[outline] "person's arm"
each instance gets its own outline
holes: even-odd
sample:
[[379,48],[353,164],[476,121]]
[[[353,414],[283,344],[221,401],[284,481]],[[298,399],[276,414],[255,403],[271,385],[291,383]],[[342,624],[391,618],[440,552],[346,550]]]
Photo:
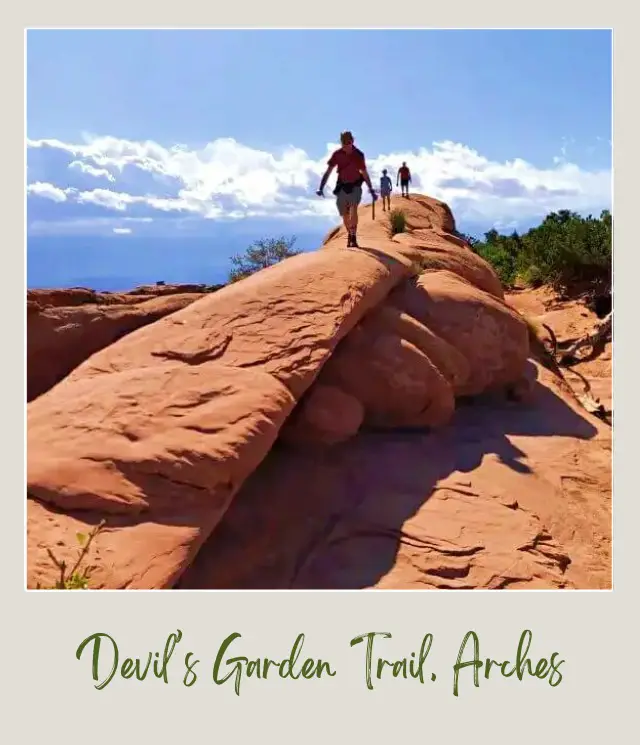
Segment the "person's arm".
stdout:
[[374,195],[375,193],[367,170],[365,157],[362,155],[359,171],[368,187],[371,194]]
[[360,172],[364,180],[368,187],[371,194],[375,194],[372,184],[365,164],[360,170]]
[[322,196],[324,188],[331,173],[335,167],[335,164],[330,160],[328,166],[322,178],[318,191],[316,192],[318,196]]

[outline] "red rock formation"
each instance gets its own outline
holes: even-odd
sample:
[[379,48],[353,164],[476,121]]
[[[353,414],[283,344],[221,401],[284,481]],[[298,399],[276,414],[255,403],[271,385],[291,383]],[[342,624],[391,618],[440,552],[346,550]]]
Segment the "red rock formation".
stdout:
[[[385,215],[372,222],[367,206],[361,207],[360,250],[346,250],[342,228],[331,233],[322,251],[293,257],[142,328],[93,355],[28,407],[28,585],[52,585],[56,575],[45,549],[49,545],[66,561],[76,553],[74,535],[107,518],[107,529],[97,537],[89,556],[93,587],[524,587],[609,586],[608,520],[610,430],[552,391],[549,375],[531,364],[525,321],[503,301],[503,292],[492,269],[455,236],[453,218],[447,205],[419,195],[393,204],[407,212],[408,232],[391,238]],[[503,392],[508,385],[531,388],[530,403],[507,404]],[[455,411],[458,396],[483,393],[485,401]],[[431,432],[399,432],[429,425]],[[588,534],[600,549],[585,548]]]
[[117,293],[103,293],[83,288],[63,290],[30,290],[27,294],[27,400],[30,401],[48,390],[88,357],[134,330],[157,320],[187,305],[202,296],[202,286],[160,286],[154,294],[155,287],[140,288],[145,292]]

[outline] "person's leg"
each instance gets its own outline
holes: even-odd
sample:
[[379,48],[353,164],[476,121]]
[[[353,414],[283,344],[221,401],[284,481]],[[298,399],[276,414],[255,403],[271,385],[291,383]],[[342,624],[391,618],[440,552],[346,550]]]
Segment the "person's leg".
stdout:
[[341,190],[336,197],[336,206],[339,213],[342,218],[347,233],[348,239],[347,246],[351,246],[351,235],[350,216],[349,205],[346,198],[348,196]]
[[345,212],[344,223],[348,233],[353,233],[353,218],[352,207],[351,203],[347,201],[345,204]]
[[358,220],[357,205],[352,201],[349,206],[351,226],[351,234],[354,241],[355,242],[357,232]]
[[361,201],[362,191],[361,187],[354,187],[349,197],[350,210],[351,214],[351,225],[352,247],[358,247],[357,243],[358,207]]

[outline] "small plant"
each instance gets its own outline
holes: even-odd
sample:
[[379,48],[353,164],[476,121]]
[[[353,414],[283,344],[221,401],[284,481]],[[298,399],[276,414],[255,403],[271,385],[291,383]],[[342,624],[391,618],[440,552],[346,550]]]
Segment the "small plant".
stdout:
[[[89,573],[89,568],[80,571],[80,565],[87,554],[92,542],[105,525],[105,521],[103,519],[88,535],[83,533],[76,533],[76,539],[79,545],[79,551],[77,560],[69,572],[67,572],[67,563],[58,559],[50,548],[46,549],[51,560],[60,572],[60,577],[54,586],[45,589],[65,589],[69,590],[80,589],[88,589]],[[42,589],[38,583],[37,589]]]
[[536,288],[540,286],[544,283],[544,278],[542,272],[535,264],[531,264],[521,272],[517,274],[514,283],[516,286],[520,285],[524,285],[525,287]]
[[391,230],[391,236],[406,232],[406,216],[403,210],[396,208],[391,211],[389,215]]
[[301,252],[293,248],[296,241],[296,236],[289,238],[282,237],[275,239],[264,239],[256,241],[242,254],[232,256],[230,260],[233,267],[229,274],[229,282],[233,283],[245,278],[263,269],[271,266],[287,258],[297,255]]

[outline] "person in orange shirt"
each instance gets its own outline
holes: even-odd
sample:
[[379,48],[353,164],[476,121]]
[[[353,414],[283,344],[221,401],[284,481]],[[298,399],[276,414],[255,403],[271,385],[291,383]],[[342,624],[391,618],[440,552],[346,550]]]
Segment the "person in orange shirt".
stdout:
[[411,181],[411,175],[410,170],[407,166],[406,162],[403,162],[401,167],[398,172],[397,181],[397,186],[400,181],[401,189],[401,194],[408,198],[409,194],[409,184]]
[[324,196],[323,191],[327,181],[333,169],[337,167],[337,182],[333,193],[336,197],[336,204],[338,211],[342,218],[348,235],[347,247],[357,248],[357,234],[358,215],[357,211],[362,195],[362,182],[366,183],[374,202],[378,197],[373,189],[366,165],[364,153],[354,146],[354,138],[350,131],[341,132],[341,148],[335,151],[331,156],[317,192],[317,196]]

